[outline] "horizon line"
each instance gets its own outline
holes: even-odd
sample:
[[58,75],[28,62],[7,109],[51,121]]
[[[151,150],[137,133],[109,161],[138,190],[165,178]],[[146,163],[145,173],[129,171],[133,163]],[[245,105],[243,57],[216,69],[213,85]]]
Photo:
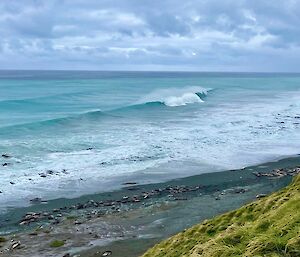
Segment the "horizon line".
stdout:
[[300,71],[248,71],[199,71],[179,70],[116,70],[108,70],[102,69],[104,70],[88,69],[0,69],[0,73],[2,71],[17,71],[25,72],[30,71],[45,72],[49,71],[50,72],[70,72],[74,71],[87,72],[148,72],[169,73],[243,73],[247,74],[251,73],[272,74],[272,73],[283,74],[300,74]]

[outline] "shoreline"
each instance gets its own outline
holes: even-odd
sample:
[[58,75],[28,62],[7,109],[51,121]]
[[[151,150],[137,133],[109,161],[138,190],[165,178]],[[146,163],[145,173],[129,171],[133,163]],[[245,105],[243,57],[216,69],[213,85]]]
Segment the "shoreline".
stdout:
[[300,175],[299,172],[287,186],[267,196],[265,196],[234,210],[201,222],[169,238],[149,249],[140,257],[157,257],[162,256],[166,257],[183,256],[221,257],[242,256],[299,256],[300,248],[300,233],[299,229],[300,215]]
[[[250,201],[259,193],[263,194],[272,192],[286,185],[291,180],[289,174],[283,175],[263,176],[271,171],[275,174],[274,169],[296,167],[300,162],[300,157],[290,157],[278,161],[270,162],[237,170],[203,174],[181,179],[172,180],[165,183],[160,183],[144,185],[128,184],[122,189],[117,191],[80,197],[75,199],[59,199],[50,201],[46,204],[36,204],[26,208],[15,209],[6,215],[11,215],[11,223],[7,228],[19,228],[15,231],[16,237],[11,233],[5,237],[20,238],[14,241],[22,243],[17,249],[2,252],[2,256],[42,256],[47,253],[47,256],[62,256],[66,254],[77,254],[81,252],[86,256],[101,256],[99,252],[112,251],[112,256],[134,257],[141,254],[158,241],[206,219],[226,211],[234,209]],[[65,240],[63,247],[49,248],[49,244],[53,238],[61,238]],[[190,221],[181,221],[174,228],[171,224],[183,214],[191,216]],[[41,244],[37,246],[29,245],[33,238]],[[40,220],[38,212],[45,214],[48,210],[48,215]],[[7,216],[1,215],[2,225]],[[168,214],[168,219],[164,220],[165,214]],[[24,214],[29,212],[27,219]],[[190,210],[194,206],[194,210]]]

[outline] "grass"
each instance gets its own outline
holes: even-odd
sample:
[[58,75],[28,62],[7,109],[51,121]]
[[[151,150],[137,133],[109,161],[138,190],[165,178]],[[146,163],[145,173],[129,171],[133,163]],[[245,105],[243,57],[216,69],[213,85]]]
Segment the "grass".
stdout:
[[146,252],[142,257],[196,257],[200,256],[207,257],[221,257],[252,256],[277,257],[281,256],[288,257],[300,257],[300,175],[298,175],[290,185],[280,191],[235,210],[205,221],[158,244]]
[[65,243],[64,241],[60,240],[55,240],[50,243],[50,247],[54,247],[54,248],[63,246]]
[[4,243],[8,240],[4,237],[0,236],[0,248],[4,247],[3,246],[2,243]]

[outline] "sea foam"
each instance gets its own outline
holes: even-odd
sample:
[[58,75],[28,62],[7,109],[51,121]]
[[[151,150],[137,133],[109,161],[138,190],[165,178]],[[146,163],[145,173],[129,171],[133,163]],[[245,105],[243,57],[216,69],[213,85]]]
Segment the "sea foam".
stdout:
[[166,106],[173,107],[196,103],[202,103],[203,101],[202,97],[206,96],[207,94],[211,89],[207,89],[199,86],[188,86],[190,87],[176,88],[172,88],[156,90],[141,98],[138,102],[138,104],[153,102],[159,102],[165,104]]

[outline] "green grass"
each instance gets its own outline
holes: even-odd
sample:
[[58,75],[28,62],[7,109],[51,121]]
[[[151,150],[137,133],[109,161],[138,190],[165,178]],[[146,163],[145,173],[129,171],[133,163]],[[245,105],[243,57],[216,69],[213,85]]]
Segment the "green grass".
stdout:
[[64,241],[60,240],[55,240],[50,243],[50,247],[56,247],[54,248],[59,247],[60,247],[64,245],[66,243]]
[[207,257],[222,257],[251,256],[277,257],[281,256],[288,257],[300,257],[300,175],[298,175],[290,185],[280,191],[235,210],[206,221],[172,237],[158,244],[146,252],[142,257],[196,257],[200,256]]
[[2,243],[4,243],[8,240],[4,237],[1,237],[0,235],[0,248],[4,247],[3,246]]

